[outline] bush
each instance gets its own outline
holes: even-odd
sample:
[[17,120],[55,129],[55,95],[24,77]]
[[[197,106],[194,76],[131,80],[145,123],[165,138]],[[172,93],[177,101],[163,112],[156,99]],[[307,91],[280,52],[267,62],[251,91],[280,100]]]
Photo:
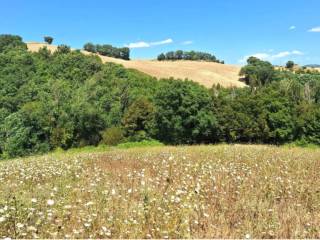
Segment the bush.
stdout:
[[151,139],[148,135],[144,130],[139,130],[141,131],[137,131],[133,134],[135,135],[129,135],[131,136],[127,137],[127,140],[131,142],[139,142],[149,140]]
[[120,144],[117,145],[118,148],[122,148],[127,149],[127,148],[144,147],[149,147],[164,146],[164,144],[156,140],[143,140],[145,141],[135,142],[128,142]]
[[57,49],[57,53],[66,54],[71,52],[71,50],[70,46],[65,45],[61,44],[63,45],[59,45]]
[[122,129],[118,127],[112,127],[107,129],[102,133],[102,137],[101,144],[103,144],[107,145],[112,146],[116,145],[120,143],[124,140],[124,134]]

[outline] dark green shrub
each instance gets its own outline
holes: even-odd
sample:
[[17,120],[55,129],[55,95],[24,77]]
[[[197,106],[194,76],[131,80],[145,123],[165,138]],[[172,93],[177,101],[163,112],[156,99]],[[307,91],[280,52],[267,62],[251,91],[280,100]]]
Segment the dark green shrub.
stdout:
[[71,48],[69,46],[65,45],[61,44],[63,45],[59,45],[57,49],[57,52],[55,53],[62,54],[66,54],[71,52]]
[[118,127],[111,127],[102,132],[102,137],[101,144],[109,145],[110,146],[114,146],[120,143],[124,140],[124,134],[122,129]]
[[6,49],[11,48],[15,48],[20,47],[24,49],[27,49],[27,47],[25,43],[23,42],[21,37],[20,36],[5,34],[1,34],[0,37],[0,52],[4,51]]

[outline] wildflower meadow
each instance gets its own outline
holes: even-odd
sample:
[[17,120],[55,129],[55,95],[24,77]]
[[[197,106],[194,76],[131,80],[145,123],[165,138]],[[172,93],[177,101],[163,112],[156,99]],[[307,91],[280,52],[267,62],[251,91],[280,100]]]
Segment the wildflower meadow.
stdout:
[[42,156],[0,162],[0,238],[217,238],[320,238],[320,150],[268,146],[220,145],[219,146],[157,147],[106,150],[98,153],[87,152],[65,153],[55,153]]

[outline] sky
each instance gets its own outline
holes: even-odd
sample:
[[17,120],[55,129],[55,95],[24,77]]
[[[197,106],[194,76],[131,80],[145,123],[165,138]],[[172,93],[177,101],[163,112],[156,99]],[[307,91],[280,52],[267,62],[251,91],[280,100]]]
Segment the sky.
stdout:
[[301,64],[320,64],[320,0],[191,0],[50,0],[1,0],[0,15],[0,33],[21,35],[25,42],[32,41],[42,42],[44,34],[54,37],[54,44],[67,44],[74,48],[81,48],[87,42],[103,44],[111,44],[118,47],[127,46],[131,48],[131,59],[144,59],[155,58],[159,53],[174,50],[192,50],[209,52],[230,64],[244,64],[247,56],[255,56],[279,65],[291,60]]

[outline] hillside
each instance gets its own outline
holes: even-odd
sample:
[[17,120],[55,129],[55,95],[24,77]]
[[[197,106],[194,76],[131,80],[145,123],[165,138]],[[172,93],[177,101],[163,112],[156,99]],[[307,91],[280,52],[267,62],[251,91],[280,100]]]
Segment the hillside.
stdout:
[[[161,61],[161,62],[154,60],[134,60],[128,61],[102,56],[100,56],[103,62],[112,62],[120,64],[127,68],[132,68],[148,74],[157,78],[167,78],[172,77],[181,79],[185,79],[187,78],[197,82],[207,87],[210,87],[214,84],[219,84],[225,87],[229,87],[233,86],[238,87],[242,87],[246,85],[239,81],[239,77],[238,74],[240,70],[239,66],[220,64],[212,62],[179,61],[174,62],[170,61]],[[27,44],[29,51],[38,51],[41,47],[47,46],[49,50],[54,51],[56,50],[57,46],[40,43],[31,42]],[[92,54],[84,50],[80,51],[85,54]]]
[[[59,148],[65,149],[103,144],[108,145],[115,145],[122,142],[133,142],[153,139],[169,145],[191,144],[236,143],[254,143],[283,144],[292,143],[300,145],[314,144],[320,145],[320,137],[316,129],[320,129],[320,74],[315,71],[306,72],[300,71],[277,71],[271,63],[257,59],[251,59],[242,71],[244,80],[251,86],[238,89],[214,87],[209,89],[194,82],[171,79],[157,79],[140,71],[117,64],[109,63],[103,64],[99,57],[88,53],[82,54],[80,50],[72,51],[67,47],[50,55],[48,51],[34,52],[42,45],[30,44],[30,52],[20,36],[4,35],[0,37],[0,61],[0,159],[4,159],[47,152]],[[102,58],[107,61],[129,64],[133,63],[109,58]],[[164,63],[149,61],[159,66]],[[202,66],[211,64],[203,62],[198,64]],[[48,46],[54,51],[55,46]],[[169,65],[185,63],[176,62]]]
[[315,68],[320,69],[320,65],[318,64],[307,64],[309,65],[305,65],[304,67],[311,68]]

